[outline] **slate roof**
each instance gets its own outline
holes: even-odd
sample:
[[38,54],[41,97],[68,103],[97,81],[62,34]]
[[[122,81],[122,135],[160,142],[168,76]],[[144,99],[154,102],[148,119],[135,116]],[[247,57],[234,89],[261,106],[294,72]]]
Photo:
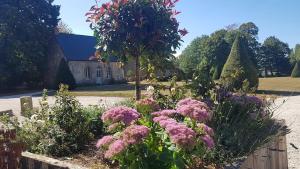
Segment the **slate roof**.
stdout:
[[[95,48],[96,42],[96,38],[93,36],[80,35],[70,34],[61,33],[57,35],[56,39],[63,51],[65,56],[68,61],[89,61],[92,56],[94,56],[96,50]],[[118,58],[114,56],[110,56],[110,62],[117,62]]]

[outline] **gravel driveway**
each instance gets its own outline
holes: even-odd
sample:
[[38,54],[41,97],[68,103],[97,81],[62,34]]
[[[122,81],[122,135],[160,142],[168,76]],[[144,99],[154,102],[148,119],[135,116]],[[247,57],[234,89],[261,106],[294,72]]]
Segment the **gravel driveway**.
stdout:
[[[14,114],[17,116],[21,115],[20,114],[20,100],[19,98],[23,96],[33,96],[33,107],[39,107],[39,100],[42,98],[39,96],[34,96],[40,94],[40,92],[36,92],[38,93],[33,93],[18,95],[8,96],[0,97],[0,111],[9,110],[9,109],[13,110]],[[116,103],[121,101],[125,99],[124,98],[116,97],[105,97],[85,96],[79,96],[77,97],[76,97],[83,106],[94,105],[102,105],[111,106]],[[50,105],[54,103],[55,102],[55,98],[53,96],[49,96],[48,98],[48,102]]]
[[287,135],[287,141],[288,159],[289,169],[300,169],[300,96],[289,96],[291,97],[280,98],[275,101],[275,105],[279,106],[279,107],[275,114],[275,117],[279,119],[285,119],[287,124],[291,130],[291,133]]

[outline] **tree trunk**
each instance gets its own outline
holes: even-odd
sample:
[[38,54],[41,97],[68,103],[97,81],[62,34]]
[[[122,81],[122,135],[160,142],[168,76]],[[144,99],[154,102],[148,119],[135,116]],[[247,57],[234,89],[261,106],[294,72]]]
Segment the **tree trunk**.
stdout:
[[136,58],[136,66],[135,75],[136,75],[135,79],[136,77],[135,82],[136,98],[136,100],[140,100],[141,98],[140,82],[140,56],[138,55],[134,58]]

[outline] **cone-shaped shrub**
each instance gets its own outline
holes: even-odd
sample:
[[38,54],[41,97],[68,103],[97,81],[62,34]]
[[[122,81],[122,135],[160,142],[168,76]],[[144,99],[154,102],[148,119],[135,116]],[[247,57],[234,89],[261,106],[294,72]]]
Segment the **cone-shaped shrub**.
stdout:
[[64,59],[61,59],[59,67],[56,75],[56,79],[54,88],[58,89],[60,84],[65,84],[69,86],[69,89],[74,89],[76,86],[76,82],[71,72],[67,63]]
[[295,77],[294,78],[300,77],[300,61],[296,62],[296,63],[292,72],[291,77]]
[[230,90],[232,90],[236,89],[237,90],[242,89],[247,91],[252,90],[256,90],[258,85],[258,78],[257,71],[254,65],[248,55],[246,50],[245,45],[246,44],[243,38],[239,36],[238,35],[234,42],[229,56],[225,64],[221,74],[221,82],[224,86]]

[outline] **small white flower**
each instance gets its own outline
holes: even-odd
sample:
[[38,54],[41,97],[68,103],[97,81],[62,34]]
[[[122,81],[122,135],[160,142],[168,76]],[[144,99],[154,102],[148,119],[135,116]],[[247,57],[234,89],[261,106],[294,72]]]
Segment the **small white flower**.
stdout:
[[154,92],[154,90],[155,90],[153,86],[148,86],[146,90],[148,91],[146,92]]
[[176,90],[176,88],[171,88],[171,92],[175,92]]

